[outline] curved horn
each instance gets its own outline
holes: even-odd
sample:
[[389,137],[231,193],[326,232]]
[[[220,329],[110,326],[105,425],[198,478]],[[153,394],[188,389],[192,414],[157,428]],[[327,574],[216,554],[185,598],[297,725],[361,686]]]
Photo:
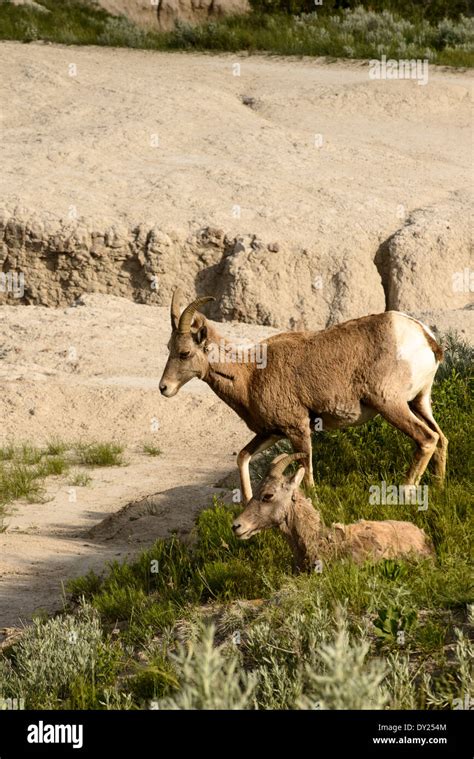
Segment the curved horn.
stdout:
[[284,453],[277,456],[272,462],[270,467],[270,471],[271,475],[277,477],[282,476],[286,468],[293,462],[298,460],[307,459],[307,454],[299,452],[299,453],[288,454]]
[[177,330],[179,324],[181,308],[181,304],[183,300],[183,295],[181,290],[178,286],[174,291],[172,296],[171,307],[171,324],[173,330]]
[[185,334],[189,333],[194,315],[199,308],[204,304],[215,299],[209,296],[198,298],[187,306],[181,315],[178,326],[178,332],[181,334]]

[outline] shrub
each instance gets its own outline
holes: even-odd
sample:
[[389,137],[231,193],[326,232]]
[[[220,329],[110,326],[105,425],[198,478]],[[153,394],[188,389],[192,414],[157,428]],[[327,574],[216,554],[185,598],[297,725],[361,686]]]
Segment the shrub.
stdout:
[[237,710],[252,708],[252,694],[256,685],[255,678],[240,669],[237,654],[224,654],[223,646],[214,646],[214,626],[201,626],[196,630],[195,637],[178,646],[178,652],[170,656],[179,682],[179,687],[173,695],[152,704],[152,708],[175,710],[181,709],[192,710],[212,710],[216,709]]
[[337,630],[333,640],[320,645],[316,651],[313,661],[306,665],[303,693],[297,705],[302,709],[383,709],[389,700],[389,693],[382,685],[388,672],[387,666],[377,659],[369,659],[370,643],[362,638],[358,640],[351,640],[345,615],[339,610],[336,617]]
[[53,618],[46,621],[35,619],[30,627],[26,628],[10,657],[0,660],[0,691],[3,697],[25,698],[26,708],[57,708],[62,700],[66,700],[72,708],[87,708],[89,700],[94,698],[94,688],[113,673],[116,658],[113,648],[105,645],[98,617],[89,607],[83,606],[77,614]]

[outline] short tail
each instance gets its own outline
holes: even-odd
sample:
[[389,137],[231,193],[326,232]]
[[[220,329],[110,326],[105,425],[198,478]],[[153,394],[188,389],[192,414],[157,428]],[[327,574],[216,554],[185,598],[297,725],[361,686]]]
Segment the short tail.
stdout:
[[438,343],[430,329],[422,322],[415,318],[407,314],[403,314],[408,318],[418,323],[422,328],[427,341],[435,356],[436,360],[440,363],[443,361],[444,355],[444,350],[442,346]]
[[428,340],[431,348],[438,362],[441,363],[444,358],[444,350],[442,346],[434,339],[430,336],[428,336]]
[[424,333],[428,343],[434,354],[438,362],[441,363],[444,357],[444,350],[442,346],[438,343],[431,331],[426,328],[425,325],[419,322],[423,328]]

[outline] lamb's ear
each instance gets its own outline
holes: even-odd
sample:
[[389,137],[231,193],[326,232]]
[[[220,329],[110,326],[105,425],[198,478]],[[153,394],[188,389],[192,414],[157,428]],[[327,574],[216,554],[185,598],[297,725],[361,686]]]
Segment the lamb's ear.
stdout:
[[302,481],[305,473],[305,469],[302,467],[300,467],[292,478],[291,483],[294,487],[296,489],[298,488]]

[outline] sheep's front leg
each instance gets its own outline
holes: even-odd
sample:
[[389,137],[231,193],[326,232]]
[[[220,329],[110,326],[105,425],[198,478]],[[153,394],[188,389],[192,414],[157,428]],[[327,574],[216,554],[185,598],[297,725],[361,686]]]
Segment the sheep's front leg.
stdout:
[[244,504],[248,503],[252,497],[252,492],[249,469],[250,460],[252,456],[266,449],[281,439],[281,435],[268,435],[258,434],[238,453],[237,462],[239,470],[242,494],[242,500]]
[[306,454],[307,458],[304,464],[305,468],[304,485],[308,487],[314,487],[312,459],[312,451],[311,428],[309,419],[304,419],[300,427],[287,431],[287,436],[295,452],[301,452]]

